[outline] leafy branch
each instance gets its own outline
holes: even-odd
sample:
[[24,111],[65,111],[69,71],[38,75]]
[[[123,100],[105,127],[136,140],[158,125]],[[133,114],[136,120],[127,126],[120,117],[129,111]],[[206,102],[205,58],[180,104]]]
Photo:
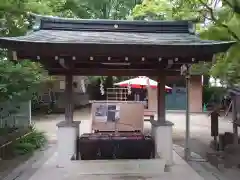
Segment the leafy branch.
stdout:
[[227,0],[222,0],[223,2],[224,3],[230,7],[232,9],[233,9],[234,12],[238,14],[240,14],[240,4],[237,0],[233,0],[233,3],[229,3],[231,2]]
[[239,42],[240,42],[240,39],[235,32],[231,30],[231,28],[227,25],[218,20],[218,19],[219,18],[215,17],[213,8],[212,8],[206,3],[202,0],[199,0],[199,1],[208,11],[210,16],[210,20],[212,20],[215,24],[220,26],[224,28],[228,31],[229,35],[230,33],[232,37]]

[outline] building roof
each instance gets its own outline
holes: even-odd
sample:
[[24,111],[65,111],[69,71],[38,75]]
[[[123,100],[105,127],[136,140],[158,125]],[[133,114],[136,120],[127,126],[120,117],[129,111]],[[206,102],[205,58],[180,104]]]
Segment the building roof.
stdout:
[[35,31],[22,37],[11,37],[1,38],[1,45],[10,41],[22,42],[43,43],[50,43],[57,44],[55,43],[78,44],[115,44],[158,45],[164,46],[168,45],[204,46],[223,44],[222,50],[225,51],[226,45],[230,42],[223,42],[207,40],[202,40],[194,34],[193,25],[191,22],[187,21],[127,21],[105,20],[84,20],[64,19],[58,18],[42,17],[37,24],[38,27],[35,26]]
[[149,33],[127,32],[114,32],[106,31],[108,32],[92,31],[74,31],[66,30],[68,31],[62,30],[40,30],[35,32],[34,32],[25,36],[18,37],[2,38],[2,40],[23,42],[42,43],[52,43],[54,44],[59,43],[74,44],[72,43],[79,44],[124,44],[135,45],[133,44],[140,45],[138,44],[145,45],[159,45],[166,46],[170,45],[175,46],[182,46],[180,45],[189,46],[210,46],[214,45],[225,44],[223,42],[204,40],[202,40],[196,36],[185,33]]
[[[132,63],[131,68],[136,69],[146,68],[150,69],[155,68],[155,69],[164,68],[168,65],[169,59],[176,59],[176,64],[175,68],[180,69],[178,64],[191,63],[196,63],[199,61],[211,61],[214,53],[225,52],[235,42],[228,42],[205,40],[201,40],[195,33],[194,28],[194,24],[188,21],[148,21],[104,20],[96,20],[70,19],[51,17],[38,16],[32,32],[20,37],[0,37],[0,47],[7,48],[16,51],[18,58],[29,59],[37,59],[46,64],[46,66],[53,67],[52,61],[56,56],[61,57],[74,57],[80,67],[92,68],[109,66],[101,63],[108,62],[110,57],[116,63],[125,62],[127,56],[128,62]],[[94,57],[94,61],[89,64],[89,57]],[[121,67],[126,69],[126,66]]]

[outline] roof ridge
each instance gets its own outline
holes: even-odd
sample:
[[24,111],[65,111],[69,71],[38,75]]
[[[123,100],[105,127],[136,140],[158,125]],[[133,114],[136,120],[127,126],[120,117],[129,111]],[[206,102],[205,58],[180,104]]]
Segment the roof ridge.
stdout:
[[185,23],[194,22],[191,20],[149,20],[122,20],[104,19],[92,19],[74,18],[70,18],[55,16],[47,15],[43,15],[32,13],[30,13],[30,15],[36,18],[39,18],[44,21],[44,20],[51,21],[60,21],[58,20],[67,21],[73,21],[77,22],[86,21],[105,22],[140,22],[148,24],[149,23],[160,23],[158,22],[167,23]]
[[31,14],[35,17],[36,21],[35,25],[33,29],[36,31],[41,29],[48,30],[57,30],[80,31],[96,31],[119,32],[135,32],[158,33],[187,33],[194,34],[195,30],[193,22],[185,20],[175,21],[159,21],[153,20],[155,21],[131,20],[120,20],[98,19],[83,19],[65,18],[50,16],[46,16]]

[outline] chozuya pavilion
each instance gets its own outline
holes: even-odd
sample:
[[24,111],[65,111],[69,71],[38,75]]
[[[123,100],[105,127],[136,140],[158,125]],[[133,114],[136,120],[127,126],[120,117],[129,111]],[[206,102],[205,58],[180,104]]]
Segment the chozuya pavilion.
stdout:
[[151,121],[152,125],[152,133],[155,143],[155,157],[159,157],[165,160],[168,165],[172,164],[172,123],[167,120],[165,114],[165,80],[167,75],[181,75],[181,68],[202,61],[212,61],[213,54],[227,51],[234,42],[229,42],[202,40],[195,34],[194,23],[187,21],[134,21],[69,19],[37,16],[33,32],[21,37],[1,37],[0,42],[1,48],[8,49],[12,54],[13,60],[29,59],[41,62],[51,75],[64,75],[66,79],[66,100],[65,121],[58,125],[58,151],[61,161],[61,165],[69,161],[76,152],[76,147],[78,136],[78,128],[82,125],[73,121],[73,100],[72,91],[73,75],[86,76],[153,76],[158,77],[159,82],[158,87],[158,103],[157,120]]

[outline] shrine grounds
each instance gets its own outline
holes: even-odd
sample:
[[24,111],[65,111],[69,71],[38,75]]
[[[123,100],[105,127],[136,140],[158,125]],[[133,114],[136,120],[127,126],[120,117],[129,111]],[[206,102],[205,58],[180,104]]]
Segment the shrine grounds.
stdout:
[[[240,172],[236,170],[232,169],[226,169],[220,172],[220,171],[206,162],[204,158],[206,153],[209,149],[209,144],[212,139],[210,131],[210,119],[207,114],[201,113],[196,114],[191,114],[190,122],[190,134],[191,138],[190,143],[192,154],[193,159],[189,164],[202,177],[207,180],[235,180],[240,176]],[[36,128],[42,131],[45,131],[50,143],[49,148],[48,148],[42,152],[38,152],[36,156],[25,165],[24,170],[20,170],[22,175],[19,175],[15,180],[28,180],[29,176],[30,178],[38,168],[53,155],[56,150],[56,144],[57,140],[56,133],[57,131],[56,124],[64,119],[64,114],[55,114],[51,115],[33,117],[33,121],[35,124]],[[168,111],[166,115],[167,119],[168,120],[174,123],[173,132],[173,137],[174,149],[176,153],[182,157],[183,153],[185,130],[185,116],[184,112],[174,112]],[[79,110],[74,113],[74,121],[81,121],[80,128],[80,133],[89,132],[90,128],[91,128],[89,118],[90,120],[90,109],[85,109]],[[230,117],[225,118],[221,117],[219,123],[219,132],[232,132],[232,125],[229,121]],[[150,132],[151,128],[150,122],[146,121],[144,125],[145,133]],[[12,176],[6,177],[6,180],[12,180],[14,176],[13,172]],[[15,174],[18,172],[15,170]]]
[[[205,154],[209,147],[209,144],[212,139],[211,134],[211,130],[210,117],[208,117],[207,113],[198,113],[194,114],[191,114],[190,125],[191,146],[191,150],[196,153],[202,155],[200,156],[205,157]],[[64,120],[64,114],[55,114],[53,115],[49,115],[37,117],[33,117],[33,121],[35,124],[37,129],[42,130],[40,131],[45,131],[48,137],[51,142],[55,142],[57,140],[56,133],[57,129],[55,124],[63,120]],[[182,111],[168,111],[166,115],[167,120],[174,123],[173,130],[173,139],[174,143],[183,147],[184,146],[185,128],[185,113]],[[88,121],[90,118],[90,109],[86,108],[86,109],[79,110],[74,113],[74,121],[78,121],[82,120],[81,126],[85,126],[81,129],[80,133],[88,132],[90,128],[90,124]],[[229,114],[229,117],[220,117],[219,124],[219,133],[228,132],[232,132],[232,124],[229,122],[231,118]],[[151,127],[151,123],[145,120],[144,129],[145,133],[150,133]]]

